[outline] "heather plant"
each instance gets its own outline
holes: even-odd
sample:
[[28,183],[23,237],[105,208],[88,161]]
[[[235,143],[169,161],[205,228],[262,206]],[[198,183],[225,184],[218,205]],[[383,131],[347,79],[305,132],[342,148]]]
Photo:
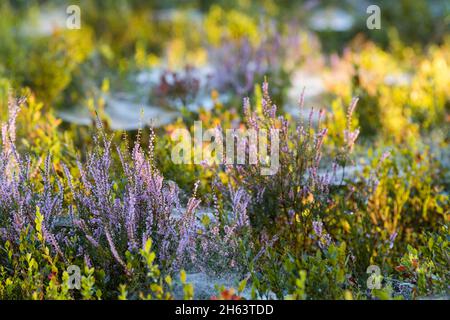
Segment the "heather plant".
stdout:
[[[71,169],[63,163],[64,183],[56,173],[49,156],[45,159],[44,168],[34,177],[30,175],[31,156],[24,165],[15,147],[15,121],[18,111],[18,103],[10,102],[10,120],[3,128],[3,175],[5,194],[2,203],[4,227],[1,232],[3,239],[17,239],[22,230],[31,222],[30,217],[37,204],[44,213],[42,227],[54,253],[65,262],[72,260],[81,261],[89,268],[95,267],[101,270],[100,274],[96,273],[104,290],[108,292],[114,288],[122,281],[128,283],[130,292],[137,292],[141,286],[142,268],[136,261],[136,255],[142,242],[146,239],[153,239],[158,244],[157,259],[167,274],[189,263],[215,264],[210,254],[225,244],[222,260],[219,264],[222,269],[230,263],[232,268],[239,270],[239,259],[242,242],[238,242],[238,234],[244,235],[249,222],[246,213],[249,199],[244,190],[229,189],[231,213],[216,210],[215,222],[218,226],[206,226],[202,231],[196,224],[195,210],[200,202],[195,196],[188,200],[186,209],[181,208],[176,185],[163,183],[163,179],[153,164],[153,134],[151,138],[148,160],[137,141],[130,153],[125,146],[117,147],[120,163],[116,165],[111,155],[111,138],[107,137],[99,122],[99,134],[94,135],[94,150],[88,154],[84,165],[78,160],[77,176],[73,176]],[[205,258],[197,259],[197,245]],[[121,168],[124,172],[119,174],[111,168]],[[6,226],[12,221],[15,226],[12,230]],[[199,234],[205,237],[198,243]]]
[[[44,282],[45,277],[72,260],[86,265],[86,279],[81,281],[83,289],[81,293],[84,298],[100,297],[101,291],[92,289],[97,276],[104,288],[111,290],[120,279],[127,279],[137,285],[141,276],[146,274],[140,264],[136,264],[136,257],[140,252],[149,265],[154,258],[148,243],[152,238],[159,245],[158,259],[167,274],[185,264],[195,257],[196,236],[195,211],[200,202],[196,197],[196,190],[188,202],[186,208],[182,209],[178,198],[176,185],[164,185],[162,177],[153,164],[153,139],[150,145],[150,160],[145,155],[137,142],[131,152],[117,148],[121,162],[123,172],[119,180],[114,180],[111,170],[114,162],[111,156],[111,142],[99,124],[100,135],[94,136],[95,150],[87,156],[86,165],[78,164],[79,178],[72,175],[70,169],[63,163],[65,182],[55,173],[50,156],[46,157],[43,168],[34,173],[31,170],[32,156],[22,158],[15,146],[16,139],[15,132],[16,120],[21,102],[10,99],[9,104],[10,116],[8,122],[2,125],[1,182],[0,214],[1,240],[11,264],[18,264],[16,272],[21,272],[27,262],[31,277],[21,290],[7,287],[5,295],[12,297],[16,294],[41,299],[47,297],[44,292],[48,291],[48,298],[68,298],[66,285],[52,275],[48,288]],[[28,235],[33,238],[35,233],[38,241],[42,243],[45,263],[35,262],[27,251],[35,249],[36,242],[28,241]],[[12,285],[8,273],[15,268],[2,269],[7,285]],[[24,281],[13,275],[18,285]],[[35,225],[35,231],[29,231],[30,224]],[[112,279],[105,281],[104,271]],[[94,267],[101,267],[94,277]],[[68,275],[63,275],[65,282]],[[186,290],[191,290],[186,283]],[[158,293],[157,298],[164,297]]]
[[201,237],[199,243],[202,253],[197,261],[199,266],[203,268],[207,272],[218,274],[231,272],[244,275],[249,269],[250,263],[249,259],[252,259],[256,249],[253,241],[250,223],[247,211],[251,198],[243,188],[234,186],[230,183],[226,185],[219,181],[215,181],[213,188],[213,197],[212,218],[208,215],[203,215],[202,222]]
[[151,238],[159,249],[158,260],[164,268],[178,268],[194,253],[196,229],[195,220],[195,211],[199,204],[195,189],[184,210],[180,206],[177,187],[173,184],[165,184],[162,176],[155,167],[153,161],[153,139],[150,143],[148,159],[137,141],[131,153],[117,148],[121,163],[122,174],[113,176],[113,165],[111,157],[111,140],[104,133],[94,138],[95,147],[93,152],[88,155],[85,166],[79,163],[80,183],[74,184],[69,170],[65,170],[74,203],[69,212],[73,218],[75,226],[85,235],[86,253],[91,259],[101,261],[105,254],[111,258],[109,267],[116,265],[126,274],[132,274],[133,270],[128,266],[125,257],[127,253],[136,251],[142,243]]
[[[301,242],[307,243],[312,221],[320,216],[331,203],[330,190],[331,179],[335,177],[338,164],[334,162],[328,170],[321,167],[322,147],[327,131],[319,122],[315,129],[312,124],[311,114],[307,122],[301,121],[293,128],[285,117],[276,115],[277,106],[273,103],[269,95],[267,81],[263,85],[261,105],[255,111],[251,110],[249,99],[244,99],[244,106],[246,117],[245,122],[248,127],[257,130],[280,130],[280,139],[279,170],[272,175],[264,176],[260,175],[260,168],[237,165],[230,173],[251,196],[252,200],[249,207],[249,217],[252,224],[258,228],[270,225],[271,222],[279,222],[293,230],[298,227],[302,229],[300,233]],[[339,160],[343,162],[348,156],[352,149],[358,134],[358,130],[353,130],[349,125],[345,132],[345,142],[342,156]],[[356,104],[356,99],[349,108],[348,118],[349,120]],[[319,111],[319,121],[323,116],[323,111]],[[303,98],[299,106],[303,108]]]
[[[268,82],[263,83],[260,104],[252,111],[248,99],[244,100],[245,125],[254,130],[280,130],[280,165],[278,170],[271,175],[261,175],[260,166],[240,165],[229,166],[226,172],[231,178],[231,182],[237,191],[231,192],[231,200],[245,199],[245,208],[252,247],[245,249],[242,245],[244,256],[250,255],[246,262],[248,273],[247,279],[251,280],[254,297],[268,297],[271,293],[280,298],[288,295],[298,297],[303,294],[295,295],[296,276],[301,269],[291,270],[284,270],[283,261],[290,259],[312,262],[303,268],[311,272],[312,279],[308,282],[311,287],[310,297],[325,297],[314,291],[320,286],[318,281],[320,270],[315,273],[312,266],[321,263],[326,270],[328,264],[338,266],[336,255],[340,252],[340,264],[347,260],[349,255],[346,251],[343,242],[337,250],[324,222],[332,223],[331,219],[321,220],[335,211],[332,195],[333,183],[339,163],[342,167],[351,160],[349,156],[353,149],[359,131],[351,125],[351,116],[356,106],[357,100],[353,100],[346,117],[348,124],[343,135],[344,140],[339,155],[334,162],[328,161],[331,165],[331,170],[324,170],[321,159],[323,142],[327,131],[319,121],[317,128],[313,127],[311,116],[306,124],[302,121],[295,126],[291,126],[288,120],[282,116],[276,116],[276,106],[272,101],[268,91]],[[333,279],[327,282],[323,287],[335,282],[332,288],[336,288],[336,292],[330,294],[329,298],[344,297],[347,272],[343,264],[336,272]],[[291,293],[286,291],[287,283],[293,284]],[[325,256],[323,260],[319,254],[323,249]],[[319,118],[323,118],[323,112],[319,112]],[[300,108],[304,107],[301,97]],[[249,152],[249,145],[246,145],[246,152]],[[261,237],[256,235],[262,231]],[[267,146],[270,150],[270,140]]]
[[[8,104],[9,112],[9,118],[7,122],[2,125],[2,144],[0,160],[1,200],[0,198],[0,223],[3,239],[12,241],[20,236],[21,232],[25,229],[27,225],[33,221],[35,207],[40,206],[44,219],[43,228],[52,244],[59,253],[62,254],[53,235],[51,233],[51,224],[55,216],[61,212],[63,200],[63,191],[59,180],[52,179],[52,169],[50,157],[46,157],[45,163],[42,172],[42,181],[37,181],[31,177],[33,175],[30,157],[22,157],[18,152],[15,145],[16,139],[16,120],[21,102],[16,100],[10,99]],[[36,192],[37,189],[42,192]]]

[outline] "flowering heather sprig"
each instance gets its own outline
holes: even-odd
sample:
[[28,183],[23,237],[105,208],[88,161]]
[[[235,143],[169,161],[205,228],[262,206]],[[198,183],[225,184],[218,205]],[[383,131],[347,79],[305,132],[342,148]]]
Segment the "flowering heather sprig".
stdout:
[[398,234],[398,233],[399,232],[395,231],[390,235],[389,240],[389,249],[392,249],[394,246],[395,239],[397,238]]
[[354,147],[355,142],[358,137],[360,132],[359,128],[356,129],[352,131],[351,126],[352,128],[352,116],[356,107],[357,103],[359,99],[357,98],[353,98],[347,112],[347,119],[346,124],[347,122],[346,128],[344,131],[344,142],[347,148],[348,152],[352,152]]
[[197,197],[197,191],[199,184],[199,180],[195,184],[193,193],[192,197],[188,200],[187,207],[183,216],[180,220],[179,234],[180,240],[176,251],[177,257],[176,262],[178,266],[181,266],[183,261],[185,257],[185,252],[188,252],[191,258],[195,260],[195,237],[197,233],[197,229],[195,217],[195,211],[199,206],[201,201]]
[[61,257],[62,257],[65,262],[67,262],[67,260],[58,243],[54,235],[48,231],[44,224],[43,226],[42,224],[42,229],[44,236],[45,240],[51,244],[57,254]]
[[128,274],[129,271],[126,265],[123,261],[121,257],[119,255],[116,248],[110,232],[107,227],[104,231],[109,246],[111,250],[112,254],[115,259],[125,270]]
[[2,130],[2,151],[7,153],[12,151],[11,149],[15,142],[16,138],[16,122],[17,116],[20,111],[20,106],[25,102],[25,98],[15,99],[12,96],[9,92],[8,99],[8,121],[1,126]]
[[312,225],[314,234],[313,239],[314,237],[317,241],[318,246],[322,249],[326,248],[330,245],[332,241],[330,235],[324,230],[323,226],[323,222],[319,220],[312,221]]
[[229,184],[229,193],[231,198],[232,206],[233,218],[239,228],[250,226],[249,225],[249,220],[247,212],[247,209],[250,203],[251,198],[246,191],[242,188],[235,190]]

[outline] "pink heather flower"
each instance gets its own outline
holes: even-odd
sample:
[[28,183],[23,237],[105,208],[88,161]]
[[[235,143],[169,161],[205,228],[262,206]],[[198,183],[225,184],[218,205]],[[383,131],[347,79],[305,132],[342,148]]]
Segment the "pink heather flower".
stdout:
[[391,152],[389,151],[387,151],[383,153],[381,159],[380,157],[380,162],[384,162],[389,156],[390,158]]
[[359,129],[353,130],[355,131],[344,130],[344,141],[348,148],[350,152],[353,150],[357,138],[358,138],[360,131]]
[[124,268],[127,273],[127,269],[126,265],[121,258],[118,253],[111,235],[107,228],[105,231],[106,238],[111,250],[111,252],[116,261]]
[[331,243],[331,238],[329,234],[323,229],[323,225],[322,221],[318,220],[312,222],[314,235],[315,235],[318,244],[321,249],[327,248]]
[[392,249],[394,245],[395,240],[398,234],[396,231],[394,232],[390,235],[389,242],[389,248]]
[[90,255],[84,254],[83,258],[84,260],[85,265],[89,268],[92,268],[93,266],[92,262],[89,256]]
[[265,79],[262,85],[262,90],[264,95],[267,96],[269,95],[269,85],[267,81]]

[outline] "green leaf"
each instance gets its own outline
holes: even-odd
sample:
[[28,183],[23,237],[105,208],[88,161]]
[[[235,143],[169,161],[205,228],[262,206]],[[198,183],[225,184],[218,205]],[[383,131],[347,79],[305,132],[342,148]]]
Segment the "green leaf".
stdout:
[[180,273],[180,279],[183,284],[187,283],[186,282],[186,272],[183,270],[181,270]]
[[239,284],[238,289],[238,293],[240,294],[245,288],[247,284],[247,279],[243,279]]

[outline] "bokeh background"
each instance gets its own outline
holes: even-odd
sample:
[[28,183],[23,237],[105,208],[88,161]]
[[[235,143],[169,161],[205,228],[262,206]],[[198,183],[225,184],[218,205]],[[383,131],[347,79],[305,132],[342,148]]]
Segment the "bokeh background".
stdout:
[[[246,298],[340,299],[449,298],[449,228],[450,152],[449,148],[450,96],[450,2],[441,0],[366,1],[362,0],[323,1],[305,0],[200,0],[194,1],[114,0],[90,1],[1,0],[0,5],[0,122],[2,126],[0,181],[0,298],[121,298],[172,297],[171,279],[184,267],[200,298],[219,297],[237,298],[224,288],[235,287]],[[263,125],[277,126],[300,135],[300,139],[289,139],[281,153],[282,169],[273,177],[260,177],[253,169],[202,165],[175,165],[170,158],[174,143],[169,137],[177,127],[192,131],[194,121],[202,121],[204,128],[245,128],[249,125],[243,106],[244,97]],[[150,233],[155,246],[130,246],[129,230],[144,230],[147,205],[160,214]],[[171,195],[178,185],[181,204],[196,207],[201,199],[201,210],[175,215],[146,191]],[[63,273],[68,262],[84,265],[84,291],[72,295],[64,286]],[[379,265],[385,277],[383,290],[367,291],[366,270],[370,264]],[[66,27],[68,5],[78,5],[81,11],[81,28],[72,30]],[[381,15],[381,29],[369,30],[366,24],[369,5],[378,5]],[[134,147],[136,140],[149,155],[151,166],[142,178],[136,168],[146,156]],[[193,297],[184,272],[177,297]],[[107,140],[120,150],[134,150],[125,160],[109,150]],[[277,118],[268,119],[263,104],[277,110]],[[139,184],[157,177],[160,189]],[[239,214],[250,216],[244,227],[233,218]],[[18,112],[11,97],[25,97]],[[195,237],[189,238],[185,222],[196,230]],[[135,227],[128,219],[131,212],[138,212]],[[74,226],[74,215],[85,223]],[[16,161],[16,152],[28,161]],[[303,96],[304,108],[299,108],[299,97]],[[331,181],[321,178],[335,172]],[[222,284],[221,291],[214,288],[213,283]],[[179,245],[192,251],[177,251]],[[295,128],[296,122],[310,126]]]

